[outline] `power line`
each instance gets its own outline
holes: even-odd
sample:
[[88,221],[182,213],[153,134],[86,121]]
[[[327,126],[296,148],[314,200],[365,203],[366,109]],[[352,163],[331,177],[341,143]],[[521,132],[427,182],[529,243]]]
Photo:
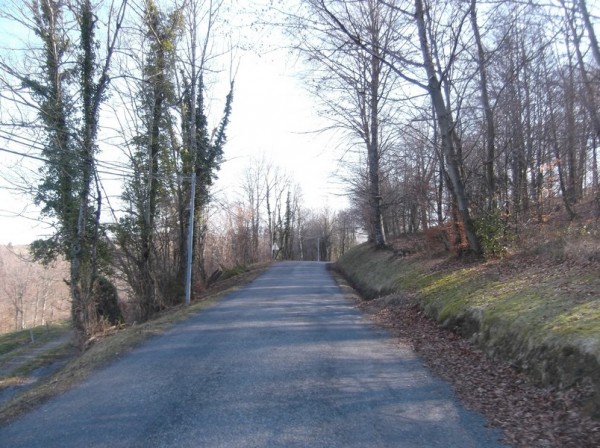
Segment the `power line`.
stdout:
[[38,139],[34,138],[34,136],[29,137],[28,135],[20,134],[15,134],[17,133],[7,131],[0,127],[0,137],[10,142],[14,142],[21,145],[32,147],[36,149],[42,150],[43,146]]
[[[122,172],[118,172],[101,170],[96,170],[99,174],[103,174],[118,177],[112,180],[125,179],[132,179],[136,177],[134,173],[127,173],[124,165],[123,167],[119,168],[123,170]],[[39,156],[36,156],[22,152],[0,147],[0,151],[8,153],[22,157],[40,161],[47,163],[51,163],[49,160]],[[108,166],[110,164],[100,161],[96,161],[96,165],[100,166],[104,164]],[[163,176],[156,176],[161,178],[164,180],[171,179]],[[177,177],[190,178],[190,176],[179,176]]]
[[49,163],[49,161],[48,160],[38,156],[35,156],[17,151],[11,150],[6,148],[0,147],[0,151],[6,152],[26,158],[28,158]]

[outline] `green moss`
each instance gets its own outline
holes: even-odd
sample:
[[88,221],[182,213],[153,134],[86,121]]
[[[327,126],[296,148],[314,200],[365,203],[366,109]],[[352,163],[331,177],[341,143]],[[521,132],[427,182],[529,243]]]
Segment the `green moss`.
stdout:
[[504,321],[506,326],[520,327],[527,337],[553,337],[552,333],[584,335],[600,339],[600,302],[594,297],[581,304],[581,297],[576,301],[570,300],[557,289],[558,284],[568,284],[574,287],[597,282],[597,278],[586,274],[571,279],[563,276],[539,278],[527,272],[517,273],[507,280],[501,281],[488,274],[478,266],[467,266],[449,271],[427,271],[427,266],[419,260],[411,258],[395,258],[391,251],[377,250],[366,244],[357,247],[348,252],[337,264],[370,298],[402,290],[416,291],[423,305],[441,321],[461,316],[475,309],[487,323]]
[[473,268],[466,268],[444,274],[440,273],[435,276],[429,276],[418,290],[423,304],[438,320],[443,321],[457,316],[461,317],[471,308],[480,308],[490,301],[492,296],[488,290],[492,285],[484,278],[478,277]]
[[354,248],[349,251],[338,261],[338,265],[345,274],[354,280],[354,285],[360,289],[367,298],[372,298],[390,293],[396,290],[402,285],[403,279],[402,273],[404,269],[402,260],[393,256],[393,252],[383,249],[376,250],[372,246],[366,245],[362,245]]
[[510,293],[498,294],[494,300],[487,303],[487,307],[489,315],[498,315],[510,321],[525,320],[533,322],[540,320],[544,320],[548,307],[548,301],[542,291],[529,288],[521,288]]
[[595,301],[581,304],[572,307],[564,312],[557,315],[545,325],[546,329],[555,333],[563,335],[572,334],[589,337],[598,337],[600,334],[600,301]]
[[431,281],[427,286],[423,288],[422,293],[427,294],[432,292],[435,293],[441,291],[448,290],[452,290],[465,285],[471,277],[470,273],[468,269],[458,270],[440,277]]
[[443,321],[458,316],[465,311],[466,307],[465,301],[459,300],[453,300],[455,301],[450,301],[444,304],[437,314],[438,316],[438,320]]

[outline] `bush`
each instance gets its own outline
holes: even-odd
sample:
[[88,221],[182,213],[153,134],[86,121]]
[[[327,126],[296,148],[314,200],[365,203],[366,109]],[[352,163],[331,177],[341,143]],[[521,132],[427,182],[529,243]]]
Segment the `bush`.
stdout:
[[116,325],[124,321],[123,316],[119,305],[119,301],[117,289],[111,281],[102,276],[97,276],[92,293],[93,298],[96,308],[96,312],[98,317],[107,321],[112,325]]
[[506,244],[508,237],[508,227],[502,216],[500,210],[495,210],[476,217],[474,221],[475,230],[480,241],[481,246],[485,255],[489,257],[496,257],[500,256],[506,252]]

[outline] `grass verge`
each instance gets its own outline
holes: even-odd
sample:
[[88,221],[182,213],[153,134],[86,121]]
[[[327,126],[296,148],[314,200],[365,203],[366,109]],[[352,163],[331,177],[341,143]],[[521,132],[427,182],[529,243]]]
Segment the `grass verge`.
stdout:
[[590,415],[600,418],[600,281],[595,264],[584,266],[563,262],[559,263],[524,257],[480,263],[463,264],[446,258],[433,258],[422,255],[398,258],[392,251],[380,250],[366,244],[352,249],[338,261],[338,267],[363,294],[368,299],[394,292],[412,297],[428,315],[472,340],[491,355],[499,357],[528,372],[537,383],[563,389],[574,386],[586,388],[590,398],[584,406]]

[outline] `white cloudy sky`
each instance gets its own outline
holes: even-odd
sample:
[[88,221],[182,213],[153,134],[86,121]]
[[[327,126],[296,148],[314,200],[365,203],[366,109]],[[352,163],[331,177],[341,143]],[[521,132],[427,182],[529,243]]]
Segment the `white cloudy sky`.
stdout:
[[[297,73],[305,69],[297,59],[292,57],[275,42],[266,42],[263,48],[270,48],[261,54],[255,50],[238,53],[239,66],[236,76],[233,109],[225,153],[226,160],[221,169],[216,189],[231,199],[235,197],[242,176],[251,159],[263,156],[289,173],[301,187],[306,207],[317,209],[327,206],[335,209],[344,207],[346,201],[338,196],[342,191],[336,184],[333,174],[336,168],[336,146],[339,142],[334,135],[315,132],[327,125],[317,116],[315,101],[304,88]],[[45,225],[37,221],[38,213],[28,196],[7,191],[5,180],[0,178],[0,244],[25,244],[40,236],[49,234]],[[0,168],[3,174],[10,176],[18,164],[25,163],[17,156],[0,152]],[[119,182],[107,183],[109,189],[119,188]],[[9,143],[0,138],[0,146],[9,147]],[[210,111],[218,116],[221,110]]]
[[330,201],[333,207],[336,200],[334,193],[339,192],[331,175],[336,166],[336,138],[330,133],[317,132],[327,124],[317,116],[315,101],[306,91],[296,75],[299,62],[287,60],[283,52],[275,52],[265,56],[247,55],[243,58],[237,75],[231,126],[228,133],[229,137],[225,152],[226,159],[234,159],[223,166],[220,185],[231,183],[241,174],[251,158],[260,157],[262,153],[275,164],[290,173],[301,186],[307,206],[317,208]]

